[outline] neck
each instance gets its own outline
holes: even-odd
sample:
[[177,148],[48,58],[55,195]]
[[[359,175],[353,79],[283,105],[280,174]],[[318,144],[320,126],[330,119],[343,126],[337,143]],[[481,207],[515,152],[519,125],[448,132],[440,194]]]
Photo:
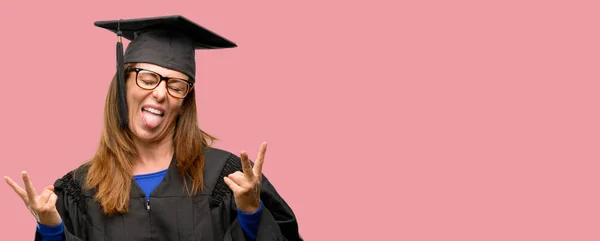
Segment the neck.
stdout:
[[164,138],[158,141],[144,141],[134,138],[134,144],[138,153],[138,159],[134,162],[133,167],[133,174],[135,175],[156,172],[163,170],[168,168],[171,162],[174,152],[173,144],[172,135],[169,135]]

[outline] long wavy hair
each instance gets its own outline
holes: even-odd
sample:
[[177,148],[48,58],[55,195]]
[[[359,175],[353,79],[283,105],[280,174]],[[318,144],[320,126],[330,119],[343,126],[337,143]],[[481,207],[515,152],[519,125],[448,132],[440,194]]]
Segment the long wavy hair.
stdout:
[[[122,214],[129,212],[130,191],[132,186],[133,176],[132,166],[137,157],[138,153],[132,141],[133,134],[129,128],[123,129],[119,128],[118,102],[116,84],[116,74],[110,84],[106,98],[104,110],[103,127],[98,149],[92,159],[85,164],[89,167],[85,184],[85,188],[96,189],[95,200],[99,202],[105,215]],[[198,125],[195,95],[195,89],[193,89],[185,98],[182,105],[180,114],[176,119],[173,141],[176,164],[182,176],[187,177],[191,182],[190,188],[184,180],[185,187],[189,195],[193,195],[200,191],[204,188],[203,175],[204,160],[203,147],[212,145],[216,138],[201,130]],[[125,69],[134,65],[126,64]]]

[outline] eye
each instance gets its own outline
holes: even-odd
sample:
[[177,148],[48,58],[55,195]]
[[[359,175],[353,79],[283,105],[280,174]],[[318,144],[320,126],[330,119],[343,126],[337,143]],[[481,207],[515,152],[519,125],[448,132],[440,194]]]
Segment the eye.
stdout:
[[170,86],[169,88],[172,90],[177,91],[181,91],[181,89],[177,87],[174,87]]
[[140,71],[138,74],[137,78],[139,83],[146,85],[153,86],[151,85],[156,85],[158,81],[158,77],[156,74],[144,71]]
[[183,93],[187,91],[188,87],[188,85],[185,81],[172,79],[174,80],[172,80],[170,81],[168,86],[169,90],[179,93]]

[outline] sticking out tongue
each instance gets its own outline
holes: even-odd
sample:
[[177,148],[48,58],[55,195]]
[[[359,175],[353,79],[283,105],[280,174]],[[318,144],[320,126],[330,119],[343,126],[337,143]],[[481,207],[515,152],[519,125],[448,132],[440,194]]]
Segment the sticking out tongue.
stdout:
[[163,117],[150,112],[145,110],[142,110],[142,121],[147,128],[156,128],[161,122]]

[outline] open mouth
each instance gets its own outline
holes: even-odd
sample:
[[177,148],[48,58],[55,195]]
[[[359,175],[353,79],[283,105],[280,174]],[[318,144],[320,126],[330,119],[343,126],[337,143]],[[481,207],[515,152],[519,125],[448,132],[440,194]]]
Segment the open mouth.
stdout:
[[160,110],[150,107],[144,107],[143,106],[142,111],[145,111],[151,113],[155,115],[162,116],[160,117],[164,116],[164,112]]
[[141,108],[141,119],[143,124],[146,128],[153,129],[157,127],[161,124],[163,120],[165,115],[165,111],[164,109],[160,109],[156,107],[145,106]]

